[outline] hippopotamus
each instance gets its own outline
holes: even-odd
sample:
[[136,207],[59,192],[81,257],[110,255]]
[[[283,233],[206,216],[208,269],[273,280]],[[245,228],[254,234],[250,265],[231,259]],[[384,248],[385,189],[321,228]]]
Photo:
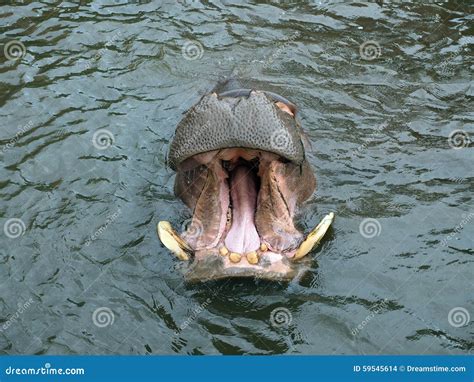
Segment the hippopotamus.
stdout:
[[235,81],[227,81],[205,95],[185,113],[177,127],[169,149],[168,164],[176,173],[174,192],[192,211],[192,217],[184,232],[178,234],[167,221],[159,221],[157,229],[160,240],[178,259],[188,262],[186,277],[187,281],[206,281],[237,277],[249,277],[271,280],[291,280],[300,273],[305,256],[319,243],[334,219],[334,213],[327,214],[318,226],[305,236],[295,225],[294,216],[316,189],[316,177],[306,157],[309,146],[309,141],[298,119],[298,111],[296,105],[274,92],[262,89],[262,86],[242,87]]

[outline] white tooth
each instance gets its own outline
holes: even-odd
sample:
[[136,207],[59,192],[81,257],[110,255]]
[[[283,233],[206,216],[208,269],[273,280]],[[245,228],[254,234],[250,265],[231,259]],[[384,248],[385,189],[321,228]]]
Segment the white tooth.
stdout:
[[308,234],[306,238],[299,247],[296,252],[292,260],[297,260],[303,257],[309,253],[320,241],[323,238],[334,219],[334,214],[335,213],[331,212],[323,218],[321,222]]
[[158,235],[163,245],[167,248],[173,253],[181,260],[185,261],[189,259],[188,253],[192,253],[193,251],[191,247],[176,233],[169,222],[165,221],[160,221],[157,226]]

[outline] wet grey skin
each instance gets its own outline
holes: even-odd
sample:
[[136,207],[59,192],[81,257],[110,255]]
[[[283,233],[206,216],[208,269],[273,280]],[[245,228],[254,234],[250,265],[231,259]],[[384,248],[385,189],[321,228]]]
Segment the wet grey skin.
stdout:
[[274,92],[255,87],[251,89],[230,80],[204,96],[187,111],[177,127],[168,156],[170,167],[177,172],[175,184],[175,193],[193,212],[191,227],[179,236],[168,223],[157,228],[162,243],[182,260],[189,261],[185,278],[192,283],[228,278],[243,277],[288,281],[300,276],[306,271],[311,260],[303,257],[320,241],[332,221],[333,215],[324,221],[305,238],[294,225],[294,216],[297,210],[312,194],[316,185],[315,175],[305,157],[306,137],[296,116],[297,108],[292,102]]
[[237,89],[218,94],[214,92],[204,96],[198,103],[189,110],[177,127],[175,136],[171,145],[169,155],[169,165],[175,171],[180,163],[196,154],[232,147],[237,147],[262,150],[274,153],[300,165],[305,159],[304,147],[302,139],[303,132],[298,121],[288,114],[275,107],[275,101],[283,102],[296,112],[296,107],[284,98],[272,92],[244,89]]

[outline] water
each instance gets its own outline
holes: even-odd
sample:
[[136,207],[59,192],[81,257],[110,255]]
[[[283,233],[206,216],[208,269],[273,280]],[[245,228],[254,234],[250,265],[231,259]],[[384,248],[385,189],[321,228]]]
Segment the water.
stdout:
[[[19,58],[9,44],[10,60],[2,56],[0,68],[2,165],[0,171],[1,206],[0,295],[0,347],[3,354],[394,354],[407,353],[464,354],[473,352],[473,208],[472,143],[474,120],[472,109],[472,19],[466,2],[454,1],[420,4],[297,2],[199,2],[195,1],[138,3],[121,0],[53,3],[25,1],[0,6],[2,42],[21,41]],[[191,215],[173,195],[173,173],[164,166],[168,144],[182,113],[213,87],[216,81],[233,71],[246,78],[257,78],[297,104],[314,148],[308,157],[317,174],[318,190],[300,215],[301,226],[308,232],[329,210],[337,213],[333,229],[313,256],[318,259],[310,273],[297,283],[283,284],[236,280],[196,286],[183,284],[181,265],[159,243],[155,229],[158,220],[170,220],[177,228]]]

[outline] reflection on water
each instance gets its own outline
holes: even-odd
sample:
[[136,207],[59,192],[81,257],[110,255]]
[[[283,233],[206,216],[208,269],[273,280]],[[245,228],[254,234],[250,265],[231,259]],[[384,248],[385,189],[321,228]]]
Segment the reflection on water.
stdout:
[[[2,234],[0,256],[0,346],[3,353],[169,354],[276,354],[467,353],[474,348],[471,318],[474,313],[472,294],[473,257],[472,146],[472,42],[467,5],[458,1],[415,4],[309,2],[273,2],[125,1],[37,2],[28,0],[0,6],[3,57],[0,62],[1,167],[0,174]],[[304,230],[312,229],[327,212],[336,211],[335,227],[314,255],[318,259],[308,277],[289,285],[244,280],[194,286],[183,284],[181,265],[161,246],[154,229],[159,220],[169,220],[177,227],[191,215],[173,195],[173,174],[165,165],[169,140],[181,115],[220,79],[232,72],[267,83],[268,87],[296,103],[313,145],[309,159],[316,170],[319,188],[300,216]]]

